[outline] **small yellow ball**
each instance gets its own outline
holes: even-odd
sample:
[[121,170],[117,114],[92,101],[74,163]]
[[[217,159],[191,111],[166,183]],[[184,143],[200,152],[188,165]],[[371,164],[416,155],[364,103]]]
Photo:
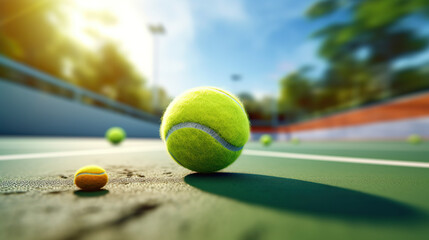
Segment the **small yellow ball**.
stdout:
[[90,165],[81,168],[77,171],[74,177],[74,181],[75,185],[85,191],[93,191],[98,190],[105,186],[108,181],[108,176],[103,168],[94,165]]

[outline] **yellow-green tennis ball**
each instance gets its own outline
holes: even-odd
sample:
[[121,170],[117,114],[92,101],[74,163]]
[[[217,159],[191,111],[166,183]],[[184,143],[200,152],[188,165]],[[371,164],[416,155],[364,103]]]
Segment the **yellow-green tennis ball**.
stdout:
[[197,172],[212,172],[217,171],[226,167],[235,161],[240,155],[245,144],[249,138],[250,132],[250,126],[248,118],[242,103],[232,94],[220,89],[212,87],[201,87],[192,89],[175,98],[166,110],[163,116],[160,130],[160,134],[166,145],[169,153],[175,161],[184,167]]
[[269,146],[272,142],[272,138],[271,135],[267,134],[265,134],[261,136],[260,139],[261,144],[265,146]]
[[115,145],[121,143],[126,137],[126,133],[122,128],[118,127],[112,127],[107,130],[105,136],[108,140],[110,142]]
[[422,136],[420,136],[417,134],[413,134],[409,136],[408,139],[407,139],[410,144],[418,144],[422,142],[423,141],[421,137]]
[[291,143],[295,144],[299,144],[300,143],[300,139],[296,137],[294,137],[291,139]]
[[91,165],[90,166],[86,166],[79,169],[75,174],[74,178],[74,182],[77,186],[83,190],[88,191],[93,191],[98,190],[105,186],[108,181],[108,177],[105,170],[99,166]]

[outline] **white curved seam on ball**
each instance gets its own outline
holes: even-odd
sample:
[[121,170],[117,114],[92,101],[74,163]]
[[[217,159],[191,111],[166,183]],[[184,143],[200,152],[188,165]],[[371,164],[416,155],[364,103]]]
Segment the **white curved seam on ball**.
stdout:
[[183,122],[185,123],[180,123],[171,127],[167,134],[165,138],[167,142],[170,135],[175,131],[184,128],[192,128],[200,130],[208,134],[218,142],[225,148],[231,151],[239,151],[243,149],[243,146],[239,147],[233,145],[228,142],[220,136],[217,132],[210,128],[201,124],[193,122]]
[[80,173],[75,176],[77,177],[81,175],[102,175],[106,173],[107,172],[97,173],[87,173],[83,172],[85,173]]
[[223,94],[231,99],[236,103],[237,103],[242,110],[245,114],[247,117],[247,114],[241,104],[235,99],[231,96],[224,92],[218,90],[214,88],[211,88],[209,89],[220,93]]

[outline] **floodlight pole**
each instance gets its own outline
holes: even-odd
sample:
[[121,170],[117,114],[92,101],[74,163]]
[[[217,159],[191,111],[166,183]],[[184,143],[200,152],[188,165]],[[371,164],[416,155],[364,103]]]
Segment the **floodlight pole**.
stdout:
[[147,26],[152,35],[153,45],[152,63],[153,65],[152,75],[153,93],[152,104],[155,111],[158,110],[159,105],[158,90],[158,80],[159,82],[158,75],[158,57],[159,59],[158,52],[158,36],[159,36],[165,33],[165,30],[162,24],[151,24]]

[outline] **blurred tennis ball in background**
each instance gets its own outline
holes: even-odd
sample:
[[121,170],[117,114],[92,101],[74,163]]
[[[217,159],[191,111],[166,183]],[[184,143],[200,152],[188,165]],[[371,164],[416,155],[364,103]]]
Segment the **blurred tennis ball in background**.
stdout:
[[248,118],[242,103],[232,94],[220,89],[212,87],[202,87],[192,89],[175,98],[173,102],[169,105],[164,114],[160,130],[160,134],[166,145],[169,153],[174,160],[184,167],[197,172],[212,172],[217,171],[226,167],[235,161],[240,155],[245,144],[249,138],[250,132],[250,126]]
[[263,146],[267,146],[271,145],[271,144],[273,140],[271,136],[272,135],[266,134],[262,135],[260,138],[260,142]]
[[301,141],[300,140],[298,137],[294,137],[291,139],[291,143],[297,145],[298,143],[299,145]]
[[423,140],[421,136],[417,134],[413,134],[409,136],[407,140],[410,144],[414,144],[415,145],[420,143],[424,141]]
[[98,190],[105,186],[108,181],[108,177],[105,170],[102,168],[98,166],[93,165],[89,165],[81,168],[75,173],[74,179],[74,183],[80,188],[85,191],[93,191]]
[[126,133],[122,128],[118,127],[112,127],[107,130],[105,136],[108,141],[115,145],[116,145],[122,142],[126,137]]

